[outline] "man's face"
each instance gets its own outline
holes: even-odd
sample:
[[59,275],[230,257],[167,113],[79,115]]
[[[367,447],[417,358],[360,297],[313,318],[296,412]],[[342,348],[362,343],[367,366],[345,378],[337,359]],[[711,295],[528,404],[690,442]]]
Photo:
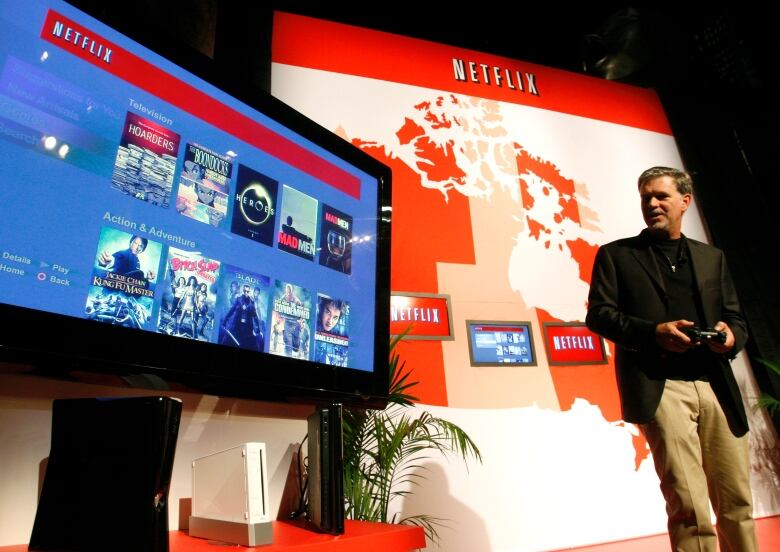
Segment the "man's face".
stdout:
[[644,183],[639,189],[641,200],[641,208],[646,225],[652,232],[660,237],[670,239],[680,238],[682,218],[691,201],[691,195],[678,193],[673,177],[667,176],[661,176]]
[[245,297],[249,297],[250,295],[250,287],[246,285],[242,287],[243,294]]
[[137,255],[144,251],[144,247],[141,237],[135,237],[130,244],[130,249],[133,254]]
[[337,308],[331,304],[325,306],[321,314],[321,323],[323,328],[327,331],[332,330],[337,324],[339,320],[341,315],[341,311]]

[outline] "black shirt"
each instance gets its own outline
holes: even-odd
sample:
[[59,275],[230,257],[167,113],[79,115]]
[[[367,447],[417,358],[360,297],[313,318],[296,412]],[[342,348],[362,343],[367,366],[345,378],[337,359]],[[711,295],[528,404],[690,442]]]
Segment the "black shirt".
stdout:
[[[666,320],[671,321],[683,319],[694,322],[697,327],[702,328],[706,326],[693,267],[690,258],[685,238],[674,240],[653,241],[652,248],[663,278],[666,292]],[[690,381],[699,380],[706,380],[709,369],[717,365],[716,356],[705,344],[701,344],[683,353],[664,352],[665,364],[663,368],[665,378]]]

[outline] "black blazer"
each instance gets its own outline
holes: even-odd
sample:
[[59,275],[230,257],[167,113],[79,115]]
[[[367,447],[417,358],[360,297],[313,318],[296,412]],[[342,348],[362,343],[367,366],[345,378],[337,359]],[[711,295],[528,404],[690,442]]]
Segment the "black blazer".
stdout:
[[[665,322],[668,298],[665,291],[664,282],[646,231],[637,236],[620,240],[602,246],[596,255],[588,301],[587,327],[616,344],[616,374],[623,418],[630,423],[648,423],[654,415],[661,398],[665,381],[661,371],[666,355],[676,354],[664,351],[655,342],[654,331],[658,323]],[[732,432],[739,437],[748,431],[747,419],[739,390],[729,362],[744,345],[747,338],[747,326],[741,315],[736,291],[728,271],[723,253],[715,247],[686,238],[694,277],[697,283],[706,326],[711,328],[719,321],[727,322],[737,341],[728,356],[718,355],[718,366],[708,375],[711,385],[727,417]]]

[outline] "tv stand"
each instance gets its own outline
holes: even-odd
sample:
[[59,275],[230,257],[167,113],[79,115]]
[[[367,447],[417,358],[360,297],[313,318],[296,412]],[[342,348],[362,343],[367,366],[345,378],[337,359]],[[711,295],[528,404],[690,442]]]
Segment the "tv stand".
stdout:
[[[242,547],[243,550],[258,550],[264,552],[361,552],[367,550],[380,550],[384,552],[407,552],[424,548],[426,544],[423,529],[417,526],[388,524],[350,520],[346,520],[344,534],[339,536],[316,533],[304,528],[303,523],[283,521],[273,521],[273,544],[256,547]],[[224,549],[223,543],[192,537],[184,531],[172,531],[169,535],[170,552],[219,552]],[[27,552],[27,544],[0,547],[0,552]]]

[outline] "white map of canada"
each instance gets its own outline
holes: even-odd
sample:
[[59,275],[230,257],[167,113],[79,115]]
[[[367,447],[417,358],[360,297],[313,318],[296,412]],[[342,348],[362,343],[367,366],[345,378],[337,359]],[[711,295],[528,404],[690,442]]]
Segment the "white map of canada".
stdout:
[[[457,198],[467,198],[474,263],[437,262],[438,293],[451,294],[455,341],[442,343],[449,408],[440,414],[463,425],[486,453],[486,464],[457,479],[448,463],[441,465],[448,474],[432,492],[449,503],[474,506],[466,512],[452,510],[452,516],[474,533],[488,532],[491,550],[526,550],[549,549],[664,532],[665,520],[655,474],[643,441],[635,427],[620,422],[610,367],[601,366],[588,373],[549,368],[543,350],[537,350],[538,366],[515,369],[471,367],[463,330],[466,320],[530,320],[534,325],[534,342],[541,348],[540,320],[580,321],[584,319],[592,259],[599,244],[637,233],[643,227],[635,181],[639,172],[652,165],[682,166],[673,137],[659,133],[520,105],[458,95],[414,86],[296,67],[273,64],[274,95],[338,134],[404,171],[394,171],[394,187],[415,186],[422,190],[437,190],[448,206]],[[451,551],[474,550],[486,544],[453,531],[437,549]],[[561,500],[572,510],[564,517],[579,520],[564,536],[548,513],[561,510]],[[693,238],[707,240],[697,209],[691,209],[683,231]],[[404,513],[430,512],[433,504],[416,494],[404,504]],[[758,491],[757,512],[778,509],[778,499]],[[753,467],[758,489],[772,485],[765,466]],[[393,224],[420,224],[420,235],[427,235],[425,228],[445,221],[397,221]],[[523,517],[525,530],[519,535],[509,530],[518,511]],[[470,523],[477,511],[488,529]],[[423,246],[434,251],[443,244],[427,240]],[[578,484],[591,490],[579,493]],[[598,451],[585,443],[598,443]]]

